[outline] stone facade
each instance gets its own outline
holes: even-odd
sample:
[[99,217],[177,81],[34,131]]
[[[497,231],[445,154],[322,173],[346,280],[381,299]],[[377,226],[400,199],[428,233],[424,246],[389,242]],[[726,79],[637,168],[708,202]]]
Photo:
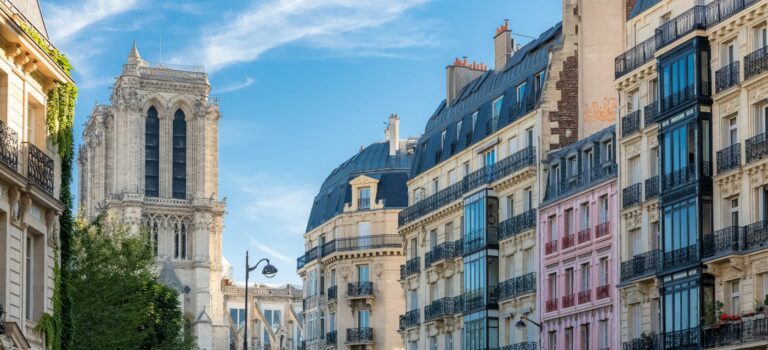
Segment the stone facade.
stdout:
[[[33,330],[44,313],[53,313],[52,297],[55,285],[53,268],[58,257],[59,237],[59,216],[64,208],[59,199],[61,188],[61,160],[46,127],[47,96],[57,83],[72,83],[71,79],[20,26],[35,27],[43,25],[39,5],[28,1],[5,1],[0,4],[0,124],[0,311],[0,349],[44,349],[44,338]],[[34,17],[34,23],[26,22],[24,14]]]
[[221,244],[225,203],[218,200],[218,122],[220,117],[217,102],[209,96],[210,88],[206,73],[198,69],[178,68],[152,65],[140,58],[135,44],[121,73],[114,85],[110,105],[97,105],[86,123],[79,152],[79,197],[81,213],[91,220],[101,213],[107,213],[122,221],[138,234],[145,234],[153,243],[162,281],[179,291],[183,312],[190,321],[200,349],[227,349],[227,325],[221,293]]

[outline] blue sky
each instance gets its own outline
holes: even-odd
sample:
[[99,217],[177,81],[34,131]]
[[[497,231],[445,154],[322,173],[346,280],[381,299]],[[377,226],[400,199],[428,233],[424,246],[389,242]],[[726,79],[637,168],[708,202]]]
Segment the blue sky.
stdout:
[[[243,280],[245,249],[250,250],[252,257],[269,257],[281,272],[271,281],[256,275],[255,280],[273,283],[301,283],[295,271],[295,259],[304,252],[303,234],[312,200],[329,171],[354,154],[360,147],[383,139],[386,116],[397,112],[401,118],[401,136],[418,136],[445,93],[445,66],[462,55],[493,66],[493,30],[507,18],[514,33],[535,36],[561,20],[561,0],[482,0],[267,0],[162,2],[149,0],[41,0],[49,34],[54,44],[71,58],[80,92],[76,108],[76,144],[80,144],[81,128],[95,102],[108,103],[114,77],[118,75],[134,39],[144,60],[207,67],[214,97],[220,98],[220,197],[227,197],[228,213],[225,219],[223,254],[233,263],[236,280]],[[516,38],[523,43],[530,40],[520,35]]]

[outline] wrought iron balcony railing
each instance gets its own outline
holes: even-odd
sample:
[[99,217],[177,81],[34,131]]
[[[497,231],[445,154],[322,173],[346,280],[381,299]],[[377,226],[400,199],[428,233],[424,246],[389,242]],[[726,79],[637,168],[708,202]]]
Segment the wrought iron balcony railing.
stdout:
[[557,310],[558,308],[558,299],[556,298],[552,298],[554,299],[550,299],[546,300],[545,308],[546,312],[552,312]]
[[535,272],[531,272],[524,275],[512,278],[502,282],[499,285],[499,299],[503,300],[519,296],[525,294],[535,292],[536,288],[536,283]]
[[420,257],[415,257],[406,261],[406,264],[400,266],[400,276],[401,280],[405,280],[409,276],[420,273],[421,269],[420,264]]
[[693,244],[688,246],[670,251],[665,251],[663,254],[663,265],[664,269],[667,269],[690,264],[697,262],[699,259],[699,248],[698,244]]
[[744,78],[746,80],[758,75],[768,70],[768,46],[765,46],[751,53],[744,57],[744,63],[745,67]]
[[768,246],[768,220],[763,220],[746,226],[745,231],[744,250],[751,250],[756,248],[760,248]]
[[706,258],[709,257],[727,255],[733,253],[737,253],[743,249],[745,234],[746,230],[745,227],[733,226],[716,231],[711,234],[705,234],[702,239],[702,256]]
[[19,153],[18,146],[18,137],[17,133],[9,128],[4,122],[0,121],[0,161],[7,166],[16,171],[18,171],[18,157]]
[[707,26],[711,27],[719,23],[743,10],[752,5],[759,2],[761,0],[716,0],[706,6],[706,16]]
[[607,235],[610,234],[610,222],[607,222],[599,224],[595,227],[595,237],[596,239]]
[[555,240],[551,240],[545,244],[545,254],[549,255],[557,251],[558,244],[556,243],[559,241]]
[[348,343],[360,343],[373,342],[373,328],[366,327],[364,328],[351,328],[347,329],[347,336],[346,338]]
[[658,197],[660,189],[659,186],[659,176],[657,175],[645,180],[645,200],[647,201]]
[[337,344],[337,331],[335,330],[329,332],[328,333],[327,331],[325,341],[326,339],[326,345],[329,346],[336,346]]
[[696,168],[695,164],[690,164],[679,169],[663,175],[663,189],[670,189],[674,187],[686,184],[696,180]]
[[699,29],[706,29],[706,10],[704,6],[694,6],[694,7],[664,23],[655,30],[656,44],[656,48],[657,50],[671,43],[693,31]]
[[615,78],[618,78],[633,70],[654,59],[656,48],[655,36],[653,36],[648,39],[638,44],[629,50],[616,57],[615,62]]
[[591,238],[591,228],[587,228],[582,230],[577,233],[577,238],[578,244],[582,244],[588,242]]
[[763,158],[768,155],[768,133],[762,133],[757,135],[746,140],[745,144],[746,154],[746,162],[749,163]]
[[469,291],[465,291],[463,295],[464,303],[464,310],[471,310],[489,305],[494,305],[498,304],[499,296],[499,289],[498,285],[489,286]]
[[402,238],[396,234],[379,235],[363,236],[345,238],[340,238],[327,242],[321,247],[314,247],[306,251],[305,254],[297,259],[297,269],[301,269],[307,264],[316,259],[324,257],[336,252],[389,248],[402,248]]
[[[670,94],[660,98],[660,112],[666,111],[681,105],[694,99],[698,97],[698,93],[696,89],[696,85],[690,85]],[[709,95],[709,85],[703,84],[701,86],[702,91],[702,95],[707,96]]]
[[638,182],[638,183],[629,186],[623,189],[622,194],[622,207],[625,209],[638,204],[642,202],[642,184]]
[[735,61],[729,64],[715,72],[715,92],[718,93],[728,89],[734,86],[739,83],[740,65],[739,61]]
[[367,297],[373,295],[373,282],[367,281],[361,282],[354,282],[348,283],[347,290],[347,297]]
[[402,330],[420,325],[420,309],[415,309],[407,312],[399,317],[399,329]]
[[709,328],[702,331],[702,348],[709,348],[731,346],[739,344],[768,340],[768,318],[762,318],[760,319],[753,319],[723,324],[716,327]]
[[531,209],[504,221],[499,224],[499,239],[502,240],[511,237],[528,230],[535,229],[537,220],[536,209]]
[[621,282],[624,283],[631,280],[642,277],[653,275],[660,269],[661,265],[660,254],[660,250],[655,249],[647,252],[635,255],[631,259],[621,262]]
[[398,219],[399,225],[403,225],[409,222],[413,221],[450,203],[461,198],[465,194],[477,188],[482,185],[501,179],[526,167],[535,165],[536,153],[536,148],[532,146],[523,149],[507,157],[492,165],[486,166],[474,172],[467,175],[460,181],[422,200],[415,203],[402,211],[398,214]]
[[578,294],[578,303],[581,304],[587,303],[591,301],[591,293],[592,295],[590,288],[586,290],[580,291]]
[[641,118],[641,110],[638,109],[629,113],[622,118],[622,137],[627,137],[627,136],[639,131],[642,129]]
[[647,127],[654,123],[656,123],[658,115],[659,115],[658,110],[658,100],[657,100],[650,103],[644,107],[644,126]]
[[500,350],[536,350],[538,349],[537,344],[536,342],[521,342],[523,343],[518,343],[510,345],[503,346],[498,349]]
[[445,316],[452,316],[459,313],[464,311],[459,309],[459,303],[457,297],[445,297],[440,299],[439,299],[432,302],[424,308],[425,322],[431,321],[438,318]]
[[570,294],[564,295],[562,298],[562,307],[565,308],[571,307],[575,306],[576,300],[576,294],[572,293]]
[[574,234],[565,234],[567,235],[563,236],[562,243],[562,249],[564,250],[572,247],[575,246],[576,242],[576,235]]
[[328,288],[327,295],[328,300],[336,300],[337,298],[337,286],[332,286]]
[[461,252],[462,250],[460,246],[463,242],[460,240],[458,241],[445,242],[435,246],[433,249],[425,254],[425,268],[429,268],[436,262],[446,259],[450,259],[461,256]]
[[663,332],[661,335],[661,340],[663,343],[663,349],[687,349],[694,348],[698,345],[699,333],[700,332],[698,326],[693,328],[671,332]]
[[611,284],[606,284],[596,287],[596,299],[602,299],[610,297]]
[[655,350],[660,349],[658,337],[655,333],[644,334],[641,338],[636,338],[622,344],[622,350]]
[[53,195],[54,187],[54,160],[47,155],[32,144],[28,144],[28,173],[27,177],[29,181],[50,195]]

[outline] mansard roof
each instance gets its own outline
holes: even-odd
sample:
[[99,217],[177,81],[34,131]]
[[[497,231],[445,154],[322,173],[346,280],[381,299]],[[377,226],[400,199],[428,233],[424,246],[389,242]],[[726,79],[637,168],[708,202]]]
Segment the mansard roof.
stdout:
[[659,2],[661,0],[636,0],[635,4],[629,13],[627,19],[630,19],[640,14],[651,7]]
[[38,0],[9,0],[19,11],[28,22],[44,37],[48,40],[48,35],[40,5]]
[[[427,123],[424,134],[419,138],[411,174],[412,178],[433,167],[440,162],[480,141],[494,132],[485,128],[491,117],[491,103],[500,96],[504,96],[501,117],[497,124],[499,128],[515,121],[517,117],[534,109],[540,97],[532,88],[535,75],[546,70],[549,63],[549,54],[551,49],[562,42],[562,33],[561,22],[544,32],[536,39],[517,50],[502,69],[489,71],[467,84],[449,105],[445,99],[441,102]],[[446,129],[449,136],[445,144],[457,141],[452,154],[445,154],[439,159],[433,156],[441,147],[441,134]],[[515,88],[523,82],[528,84],[523,101],[516,101]],[[471,114],[479,112],[473,132],[471,124]],[[457,136],[457,121],[463,121],[461,129]]]
[[411,167],[413,156],[404,149],[399,150],[394,156],[389,156],[389,141],[371,144],[344,162],[331,172],[322,185],[314,201],[306,229],[307,233],[335,216],[343,212],[344,204],[351,201],[351,187],[348,182],[361,174],[378,180],[376,201],[383,200],[384,208],[401,208],[406,207],[408,202],[407,187],[408,173]]

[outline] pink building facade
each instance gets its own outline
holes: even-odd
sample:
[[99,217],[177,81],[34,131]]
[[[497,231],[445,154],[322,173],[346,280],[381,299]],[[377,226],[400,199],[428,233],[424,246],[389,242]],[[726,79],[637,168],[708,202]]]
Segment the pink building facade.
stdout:
[[538,226],[538,245],[542,259],[539,268],[539,308],[541,312],[542,328],[541,339],[542,349],[572,350],[577,349],[615,349],[619,348],[618,323],[619,298],[615,289],[618,279],[618,238],[617,234],[618,212],[617,168],[615,158],[615,134],[612,126],[568,147],[552,152],[545,163],[544,169],[548,171],[547,191],[544,200],[539,209]]

